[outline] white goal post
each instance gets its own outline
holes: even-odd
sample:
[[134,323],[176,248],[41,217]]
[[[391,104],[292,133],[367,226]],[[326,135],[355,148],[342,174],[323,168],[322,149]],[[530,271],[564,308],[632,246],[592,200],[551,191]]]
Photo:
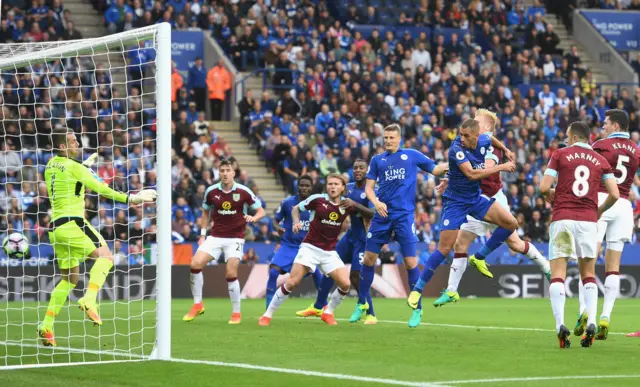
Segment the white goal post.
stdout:
[[[0,129],[0,236],[4,239],[4,232],[23,232],[30,241],[32,259],[17,260],[0,253],[0,370],[44,366],[52,364],[151,359],[171,360],[171,273],[173,258],[171,232],[172,185],[171,180],[171,27],[167,22],[103,37],[82,40],[0,45]],[[99,170],[114,171],[113,186],[120,192],[136,192],[143,188],[155,188],[158,194],[156,204],[108,206],[108,211],[127,213],[125,239],[116,237],[109,245],[117,260],[99,296],[103,326],[94,328],[74,303],[87,286],[88,271],[80,264],[80,281],[56,318],[56,347],[43,347],[37,335],[38,324],[46,313],[50,294],[59,278],[60,271],[51,258],[41,258],[53,252],[42,230],[47,214],[46,210],[33,212],[46,202],[46,189],[42,192],[44,166],[51,154],[43,147],[55,126],[68,127],[76,132],[86,158],[92,152],[101,155],[91,170],[101,178]],[[87,191],[85,203],[94,200],[95,228],[105,225],[98,196]],[[135,240],[128,237],[145,224]],[[22,191],[30,188],[34,191],[31,199]],[[116,169],[116,156],[125,163]],[[8,87],[15,88],[3,96]]]

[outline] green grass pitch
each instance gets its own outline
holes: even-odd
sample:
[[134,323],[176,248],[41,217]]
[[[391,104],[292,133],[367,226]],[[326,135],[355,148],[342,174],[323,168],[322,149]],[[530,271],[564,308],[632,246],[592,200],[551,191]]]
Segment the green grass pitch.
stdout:
[[[630,299],[618,300],[615,307],[609,340],[595,342],[593,348],[582,348],[577,337],[572,337],[572,348],[559,350],[553,329],[554,324],[548,299],[463,299],[459,303],[435,309],[426,299],[422,326],[410,330],[405,323],[411,313],[404,300],[375,299],[378,326],[350,325],[347,321],[355,302],[349,297],[338,310],[339,326],[327,326],[318,319],[300,319],[293,317],[295,312],[309,305],[309,299],[289,299],[277,313],[270,327],[259,327],[256,322],[264,309],[264,300],[243,300],[243,323],[236,326],[227,325],[231,304],[225,299],[205,300],[206,313],[190,323],[183,322],[182,317],[190,307],[190,300],[174,300],[172,306],[173,325],[172,356],[179,359],[225,362],[287,369],[289,373],[207,364],[152,361],[0,371],[1,386],[61,386],[80,385],[119,386],[167,386],[171,385],[202,386],[363,386],[367,385],[446,386],[480,385],[485,386],[640,386],[640,372],[637,368],[640,339],[628,338],[621,334],[640,329],[639,300]],[[88,348],[89,353],[44,349],[36,344],[35,330],[39,312],[43,316],[45,305],[38,309],[34,303],[1,303],[0,309],[0,366],[22,364],[127,359],[116,352],[132,347],[135,354],[149,354],[154,340],[154,301],[136,301],[129,303],[102,303],[101,310],[104,324],[100,331],[82,320],[82,313],[76,308],[64,309],[55,326],[59,347]],[[376,381],[352,380],[296,373],[290,370],[313,371],[326,374],[384,379]],[[572,330],[577,310],[577,300],[567,300],[567,324]],[[131,319],[112,319],[116,316],[136,316]],[[98,350],[115,352],[109,355],[97,354]],[[604,379],[583,378],[597,375]],[[23,345],[16,344],[24,337]]]

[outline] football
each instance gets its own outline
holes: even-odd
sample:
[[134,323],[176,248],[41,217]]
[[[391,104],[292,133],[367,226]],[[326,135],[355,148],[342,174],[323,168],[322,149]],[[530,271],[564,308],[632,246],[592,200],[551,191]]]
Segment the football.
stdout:
[[19,233],[12,233],[3,240],[2,244],[2,248],[8,257],[15,258],[24,258],[27,254],[29,250],[29,244],[26,238],[23,234]]

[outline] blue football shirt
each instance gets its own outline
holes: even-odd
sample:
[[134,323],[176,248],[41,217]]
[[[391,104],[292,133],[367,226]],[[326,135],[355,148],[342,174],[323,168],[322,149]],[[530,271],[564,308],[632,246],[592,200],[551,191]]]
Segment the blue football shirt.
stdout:
[[303,226],[297,234],[293,233],[293,220],[291,214],[292,209],[302,201],[298,196],[292,196],[283,200],[280,205],[275,214],[276,221],[280,222],[285,231],[284,235],[282,237],[282,243],[284,244],[299,247],[309,230],[310,220],[310,212],[306,211],[300,211],[300,220],[303,224]]
[[400,149],[393,153],[387,152],[374,156],[370,163],[366,178],[376,181],[378,185],[378,200],[386,204],[390,216],[396,213],[400,214],[413,213],[415,209],[415,200],[417,169],[419,168],[424,171],[431,173],[436,165],[434,161],[415,149]]
[[467,178],[461,170],[459,166],[467,162],[471,163],[473,169],[485,169],[485,159],[491,156],[492,148],[491,136],[484,134],[479,136],[478,142],[475,149],[470,149],[463,147],[459,135],[453,142],[448,152],[449,162],[449,182],[446,190],[443,196],[448,199],[468,203],[475,203],[481,193],[480,186],[481,180],[471,180]]
[[[351,224],[350,228],[347,232],[347,236],[353,240],[366,241],[366,229],[361,215],[357,212],[353,212],[350,216],[350,220]],[[354,182],[347,184],[347,193],[346,197],[363,206],[369,208],[372,206],[365,193],[364,188],[359,188]]]

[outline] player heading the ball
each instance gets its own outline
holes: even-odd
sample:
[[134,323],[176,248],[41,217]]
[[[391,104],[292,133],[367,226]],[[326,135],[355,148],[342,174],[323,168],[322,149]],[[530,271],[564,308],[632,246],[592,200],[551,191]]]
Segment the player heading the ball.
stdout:
[[137,204],[154,201],[156,197],[156,190],[145,189],[136,194],[130,194],[114,191],[91,172],[89,168],[96,160],[98,154],[93,154],[83,164],[74,159],[81,155],[82,151],[74,133],[65,128],[56,128],[52,134],[52,145],[55,155],[46,165],[44,176],[52,209],[52,220],[49,227],[49,237],[55,253],[61,274],[61,279],[53,290],[45,318],[38,328],[38,332],[45,346],[56,346],[53,330],[54,321],[61,308],[66,302],[69,295],[78,283],[79,275],[79,265],[88,258],[94,259],[95,263],[90,271],[89,283],[85,294],[78,302],[80,308],[95,325],[103,325],[98,312],[97,295],[105,282],[113,265],[113,256],[104,239],[84,218],[85,210],[85,188],[89,189],[103,197],[124,203]]
[[[598,236],[597,221],[605,212],[615,204],[620,195],[615,177],[607,160],[588,145],[590,130],[588,124],[581,122],[573,122],[567,130],[567,147],[556,151],[551,158],[540,185],[540,191],[547,201],[553,205],[552,218],[549,233],[549,257],[552,274],[549,288],[549,292],[560,348],[568,348],[571,344],[569,338],[570,332],[564,324],[565,288],[566,269],[569,259],[577,259],[581,278],[584,284],[584,296],[588,318],[586,331],[580,342],[583,347],[591,347],[596,332],[595,317],[597,310],[598,290],[595,278],[595,263],[597,255]],[[606,200],[598,208],[598,188],[602,182],[608,193]],[[557,180],[557,188],[551,188]]]
[[300,222],[300,211],[310,211],[312,220],[309,227],[309,231],[302,243],[293,264],[289,278],[276,292],[268,308],[259,321],[259,325],[264,326],[270,325],[273,314],[288,297],[306,274],[319,268],[322,273],[331,277],[337,283],[337,288],[331,296],[328,304],[321,317],[324,322],[330,325],[336,325],[334,314],[335,310],[346,296],[351,286],[348,272],[335,249],[345,219],[353,212],[358,212],[363,216],[368,216],[369,212],[367,208],[355,202],[346,202],[343,197],[346,193],[346,181],[344,177],[338,174],[332,173],[327,176],[326,183],[326,193],[313,195],[293,208],[292,213],[294,224],[293,232],[298,233],[304,225]]

